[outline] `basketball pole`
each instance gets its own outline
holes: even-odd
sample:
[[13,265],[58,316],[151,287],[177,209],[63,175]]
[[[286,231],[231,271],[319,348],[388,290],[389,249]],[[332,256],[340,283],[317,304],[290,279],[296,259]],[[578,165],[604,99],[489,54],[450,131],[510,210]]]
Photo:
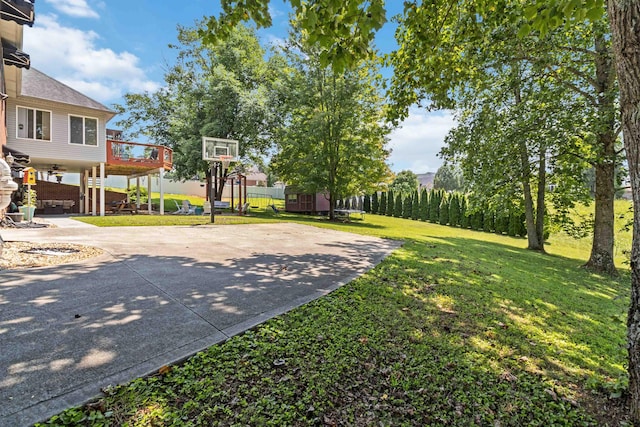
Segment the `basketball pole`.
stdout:
[[212,224],[215,223],[215,199],[217,192],[217,162],[213,161],[211,164],[211,176],[210,195],[209,200],[210,198],[210,207],[211,205],[210,214],[210,221]]

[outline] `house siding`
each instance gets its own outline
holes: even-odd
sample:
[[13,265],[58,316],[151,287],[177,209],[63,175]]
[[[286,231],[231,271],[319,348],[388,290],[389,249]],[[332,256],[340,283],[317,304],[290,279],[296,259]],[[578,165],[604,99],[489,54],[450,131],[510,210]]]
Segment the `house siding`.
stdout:
[[[10,147],[22,152],[28,153],[32,158],[47,159],[53,162],[72,159],[76,161],[82,161],[99,163],[106,161],[106,122],[109,116],[103,112],[95,110],[82,108],[48,101],[25,98],[8,99],[6,115],[7,119],[7,143]],[[17,106],[50,111],[52,116],[51,141],[36,140],[17,138]],[[69,143],[69,115],[98,118],[98,146],[77,145]]]

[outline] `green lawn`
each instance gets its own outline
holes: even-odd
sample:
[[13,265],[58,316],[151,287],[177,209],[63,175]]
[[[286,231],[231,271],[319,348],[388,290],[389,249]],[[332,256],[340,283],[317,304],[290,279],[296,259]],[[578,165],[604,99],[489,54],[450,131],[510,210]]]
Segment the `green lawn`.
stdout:
[[[369,214],[363,222],[335,223],[311,217],[286,214],[275,217],[261,212],[242,221],[293,221],[357,233],[405,240],[405,245],[369,273],[330,294],[194,356],[182,365],[113,389],[102,400],[84,408],[74,408],[52,418],[51,425],[203,425],[357,425],[519,426],[524,425],[618,425],[623,408],[617,397],[625,386],[625,316],[629,301],[629,272],[623,265],[618,279],[597,275],[580,268],[590,253],[587,239],[578,243],[552,234],[546,255],[526,251],[526,240]],[[170,218],[190,222],[193,217]]]

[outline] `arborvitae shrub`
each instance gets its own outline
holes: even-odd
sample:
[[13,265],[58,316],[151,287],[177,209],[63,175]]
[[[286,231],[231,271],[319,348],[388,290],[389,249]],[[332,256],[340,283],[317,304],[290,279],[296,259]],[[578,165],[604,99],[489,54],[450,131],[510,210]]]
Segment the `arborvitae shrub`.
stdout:
[[385,215],[386,214],[387,200],[387,194],[386,192],[382,192],[380,197],[380,201],[378,209],[378,213],[381,215]]
[[350,198],[346,198],[344,202],[344,209],[349,210],[351,207],[351,200]]
[[493,231],[495,227],[494,224],[494,214],[493,212],[489,210],[485,210],[483,217],[483,229],[485,232],[489,232]]
[[439,209],[441,201],[440,191],[432,190],[429,199],[429,221],[436,224],[439,220]]
[[518,224],[519,218],[519,214],[511,213],[509,216],[509,220],[507,232],[508,235],[513,237],[517,236],[520,230],[519,231],[520,228]]
[[420,204],[419,194],[417,190],[413,192],[412,202],[412,206],[411,219],[416,220],[418,220],[420,216]]
[[398,194],[395,198],[394,210],[393,215],[395,217],[400,218],[402,217],[403,205],[402,195]]
[[464,195],[461,197],[460,210],[460,215],[459,224],[461,228],[465,228],[465,229],[469,228],[470,224],[469,217],[467,213],[467,201],[465,196]]
[[509,217],[503,213],[499,214],[496,214],[495,223],[495,233],[498,234],[503,234],[507,232],[508,230],[509,221]]
[[393,216],[395,207],[395,201],[394,194],[392,190],[390,190],[388,194],[387,200],[387,204],[386,215],[389,216]]
[[379,214],[379,203],[378,194],[376,190],[371,196],[371,202],[370,211],[377,214],[378,212]]
[[428,193],[425,187],[421,192],[419,207],[419,216],[420,220],[425,221],[428,219]]
[[445,194],[444,194],[441,201],[439,212],[439,224],[442,225],[447,225],[449,222],[449,203],[450,205],[449,197]]
[[461,195],[457,193],[453,193],[449,205],[449,225],[456,227],[459,225],[460,217],[460,201]]
[[477,210],[479,211],[474,212],[471,217],[471,229],[473,230],[477,230],[481,231],[483,228],[483,214],[481,210]]
[[406,219],[412,218],[411,217],[411,216],[413,208],[413,200],[411,195],[406,195],[404,198],[403,202],[403,206],[402,217]]
[[369,196],[368,194],[364,196],[363,204],[363,208],[362,210],[367,213],[370,213],[371,211],[371,203],[370,194]]
[[518,221],[519,228],[518,235],[521,237],[526,237],[527,235],[526,222],[526,216],[523,212],[519,217],[519,223]]
[[342,199],[339,199],[337,202],[336,208],[339,209],[343,209],[344,207],[344,203]]

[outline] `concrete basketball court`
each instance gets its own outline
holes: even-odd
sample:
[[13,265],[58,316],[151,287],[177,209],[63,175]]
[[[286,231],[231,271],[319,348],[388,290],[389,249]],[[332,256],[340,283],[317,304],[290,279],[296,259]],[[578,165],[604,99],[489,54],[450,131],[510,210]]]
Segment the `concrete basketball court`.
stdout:
[[249,225],[97,228],[66,219],[59,228],[37,229],[3,229],[0,233],[5,240],[74,243],[96,246],[106,250],[102,256],[74,264],[0,272],[0,426],[32,425],[68,407],[81,404],[99,394],[102,387],[118,384],[155,371],[163,365],[177,361],[300,305],[322,296],[368,271],[399,246],[399,242],[288,223]]

